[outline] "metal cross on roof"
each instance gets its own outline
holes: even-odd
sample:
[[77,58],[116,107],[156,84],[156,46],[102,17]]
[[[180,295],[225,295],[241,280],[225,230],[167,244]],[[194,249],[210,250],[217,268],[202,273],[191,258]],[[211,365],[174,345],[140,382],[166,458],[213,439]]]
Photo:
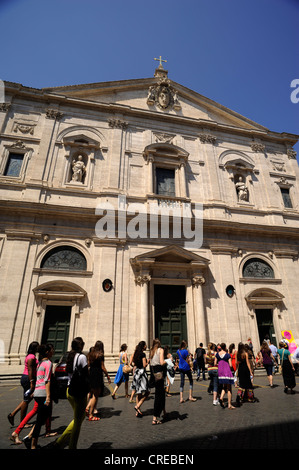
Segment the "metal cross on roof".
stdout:
[[158,60],[160,62],[159,66],[163,68],[162,62],[165,62],[166,64],[167,60],[163,60],[161,56],[158,57],[160,58],[154,58],[154,60]]

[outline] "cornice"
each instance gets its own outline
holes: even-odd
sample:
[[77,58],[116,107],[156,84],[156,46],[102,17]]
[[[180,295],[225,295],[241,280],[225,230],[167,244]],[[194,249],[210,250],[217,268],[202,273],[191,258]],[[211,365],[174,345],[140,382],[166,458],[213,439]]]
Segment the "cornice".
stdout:
[[[49,204],[43,204],[32,202],[0,200],[0,211],[4,220],[5,213],[14,214],[16,217],[21,212],[24,226],[25,224],[25,217],[39,216],[54,217],[65,220],[77,220],[79,225],[87,221],[89,227],[96,223],[100,217],[95,214],[95,207],[86,208],[73,206],[64,206]],[[246,239],[254,234],[261,236],[274,238],[278,237],[286,239],[291,242],[299,243],[299,236],[298,227],[291,227],[284,225],[271,225],[242,222],[228,221],[225,219],[209,219],[203,218],[203,231],[205,239],[210,238],[216,233],[235,235],[237,237],[245,235]],[[35,222],[35,226],[39,229],[39,224]],[[14,230],[6,229],[13,234]],[[299,214],[296,218],[299,223]],[[32,223],[29,220],[29,225]],[[259,213],[263,213],[261,210]]]
[[[278,143],[286,143],[292,146],[298,141],[299,135],[284,132],[282,133],[273,132],[255,123],[227,108],[195,92],[188,90],[192,95],[205,101],[212,106],[221,111],[230,113],[233,116],[243,120],[252,126],[256,125],[258,128],[248,128],[225,124],[210,120],[192,118],[159,111],[152,109],[148,110],[134,107],[124,104],[107,103],[67,96],[47,89],[38,89],[26,87],[12,82],[5,82],[6,88],[6,96],[14,98],[18,96],[40,102],[44,102],[47,106],[56,104],[60,106],[59,111],[64,111],[65,115],[69,114],[69,110],[64,110],[61,106],[80,108],[87,108],[96,112],[101,112],[108,113],[110,116],[114,114],[118,115],[126,116],[127,119],[131,118],[159,121],[189,127],[196,127],[199,131],[203,128],[209,129],[223,133],[235,133],[241,135],[248,136],[254,139],[255,137]],[[145,84],[156,83],[155,79],[142,79],[139,88]],[[180,89],[180,91],[186,88],[174,82],[170,82]],[[56,90],[63,91],[63,86]],[[128,85],[128,89],[132,89],[132,85]],[[69,86],[64,88],[70,89]]]

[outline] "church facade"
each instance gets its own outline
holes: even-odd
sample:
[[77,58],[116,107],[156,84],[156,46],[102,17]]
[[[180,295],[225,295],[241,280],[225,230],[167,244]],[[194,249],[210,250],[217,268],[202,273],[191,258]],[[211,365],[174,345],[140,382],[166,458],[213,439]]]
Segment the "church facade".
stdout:
[[98,340],[104,341],[106,366],[111,369],[116,368],[121,344],[127,343],[130,355],[139,341],[145,340],[149,348],[154,337],[159,337],[174,353],[184,338],[193,353],[201,341],[206,346],[209,341],[231,343],[246,342],[250,336],[256,352],[266,333],[277,345],[284,331],[291,331],[295,339],[299,337],[299,291],[296,284],[299,274],[299,171],[294,148],[299,136],[287,133],[276,133],[169,79],[167,72],[160,63],[153,78],[39,89],[35,89],[9,82],[5,82],[5,103],[0,104],[1,137],[0,148],[0,288],[1,350],[0,373],[20,372],[28,345],[33,341],[54,343],[57,357],[69,349],[73,337],[82,336],[87,350]]

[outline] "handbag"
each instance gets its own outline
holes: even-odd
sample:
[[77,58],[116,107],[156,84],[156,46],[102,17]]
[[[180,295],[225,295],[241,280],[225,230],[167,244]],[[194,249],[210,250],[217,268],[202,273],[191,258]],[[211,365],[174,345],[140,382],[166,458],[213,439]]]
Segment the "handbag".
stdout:
[[[153,368],[157,366],[150,366],[150,388],[153,388],[155,383],[163,379],[166,374],[164,376],[164,368],[163,370],[155,371]],[[165,371],[166,373],[166,369],[165,367]]]
[[159,372],[153,372],[155,382],[159,382],[158,381],[163,379],[163,372],[161,371],[157,371]]
[[77,358],[77,359],[74,371],[70,382],[68,391],[69,395],[70,395],[75,398],[81,398],[86,397],[89,391],[89,385],[88,376],[85,370],[84,371],[81,367],[77,367],[78,361],[80,354],[79,354]]
[[123,366],[123,372],[124,374],[128,374],[132,372],[132,367],[130,365],[126,364]]

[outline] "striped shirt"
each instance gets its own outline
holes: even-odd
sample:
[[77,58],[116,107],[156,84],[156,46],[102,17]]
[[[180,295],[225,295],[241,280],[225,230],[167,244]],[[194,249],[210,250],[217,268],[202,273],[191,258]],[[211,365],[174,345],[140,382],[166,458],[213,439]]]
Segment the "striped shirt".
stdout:
[[34,393],[34,397],[46,397],[47,393],[46,392],[46,383],[50,381],[51,376],[52,372],[52,363],[48,358],[40,363],[37,369],[37,375],[35,388]]

